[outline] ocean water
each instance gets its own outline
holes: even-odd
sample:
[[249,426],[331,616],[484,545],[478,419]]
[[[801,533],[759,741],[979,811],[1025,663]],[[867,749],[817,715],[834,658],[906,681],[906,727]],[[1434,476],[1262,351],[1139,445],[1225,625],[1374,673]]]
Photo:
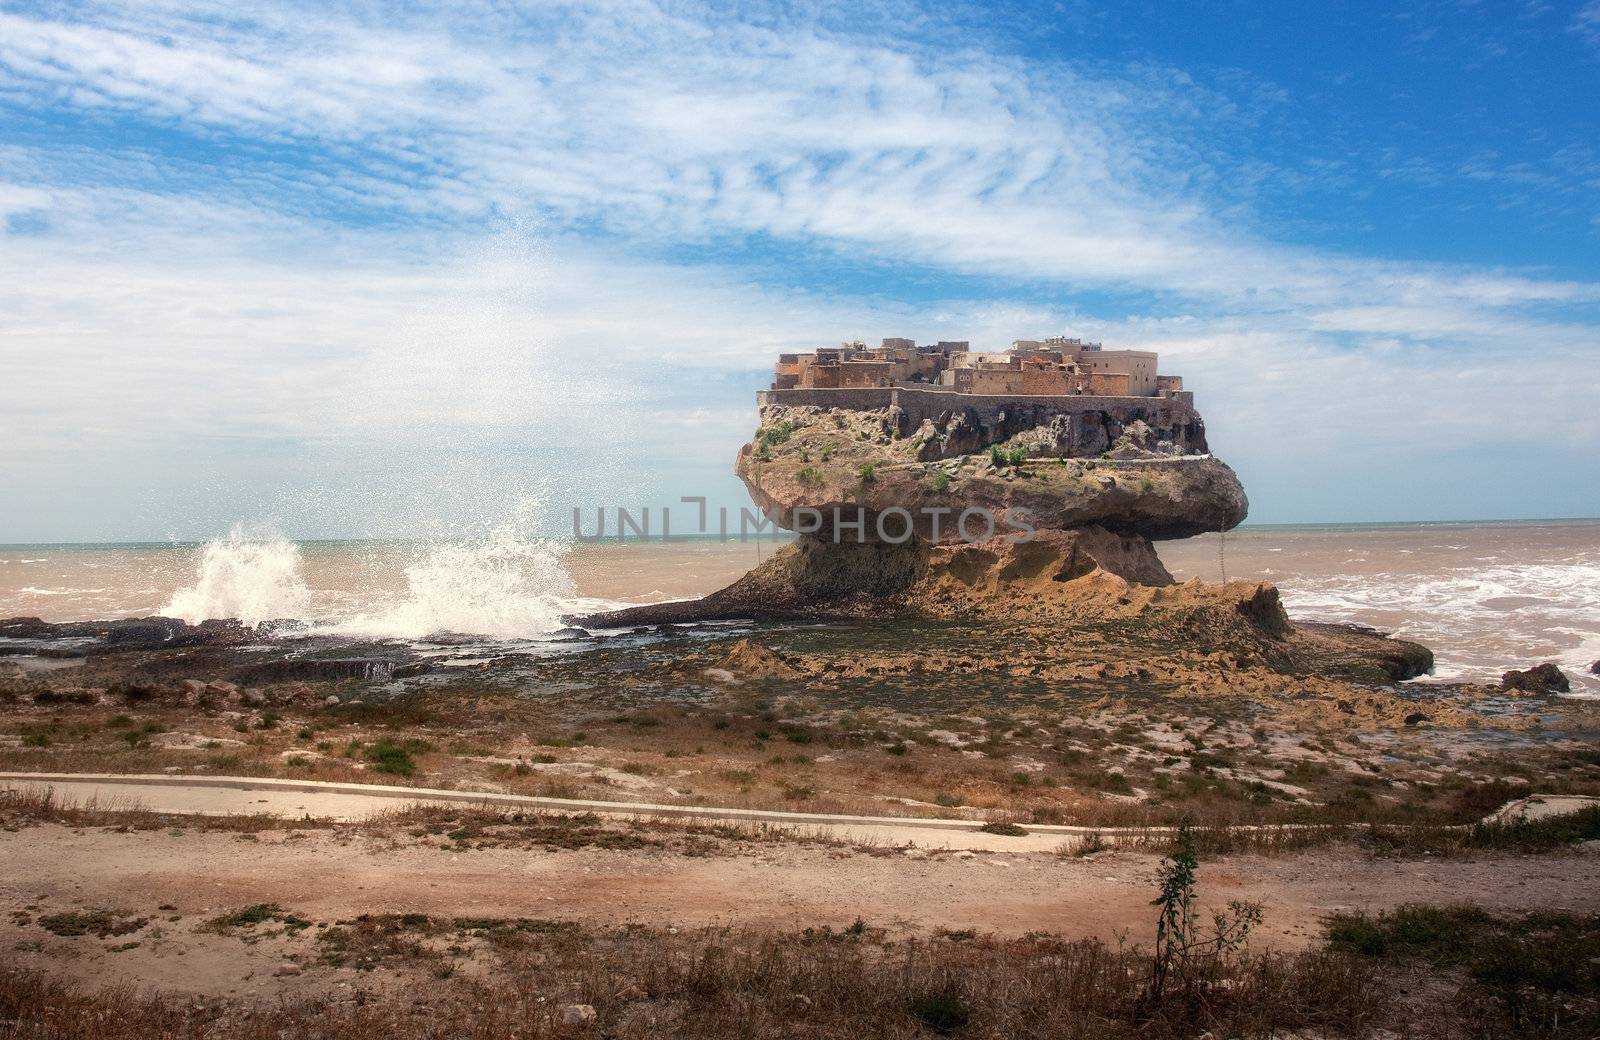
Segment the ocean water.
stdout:
[[[251,623],[292,617],[351,637],[412,640],[453,632],[492,641],[538,641],[557,630],[564,614],[702,595],[733,580],[775,549],[771,542],[716,541],[567,543],[497,530],[475,539],[452,542],[307,542],[300,545],[274,534],[237,530],[206,544],[0,545],[0,616],[35,616],[57,621],[167,614],[192,621],[233,616]],[[1424,642],[1437,653],[1436,679],[1494,679],[1507,668],[1554,660],[1574,679],[1574,695],[1600,697],[1600,679],[1586,671],[1600,655],[1600,521],[1245,527],[1231,533],[1158,544],[1159,553],[1177,578],[1265,579],[1278,585],[1294,617],[1359,622]]]

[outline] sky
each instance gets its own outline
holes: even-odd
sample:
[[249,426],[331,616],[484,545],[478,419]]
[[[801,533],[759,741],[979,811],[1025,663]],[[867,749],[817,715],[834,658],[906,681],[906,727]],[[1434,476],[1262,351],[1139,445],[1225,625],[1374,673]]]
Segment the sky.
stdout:
[[737,507],[749,501],[730,471],[776,354],[862,338],[968,339],[979,349],[1062,333],[1152,351],[1196,393],[1214,450],[1240,473],[1259,523],[1600,516],[1600,1],[1400,4],[878,3],[457,2],[448,5],[92,0],[0,3],[0,542],[198,539],[247,522],[303,538],[438,535],[505,521],[568,528],[573,507],[670,505],[686,494]]

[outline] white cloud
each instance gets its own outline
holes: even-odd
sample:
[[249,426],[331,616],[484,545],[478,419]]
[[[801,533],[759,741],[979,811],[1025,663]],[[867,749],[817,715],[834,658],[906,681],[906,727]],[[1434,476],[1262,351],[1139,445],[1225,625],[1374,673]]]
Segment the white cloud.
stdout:
[[1592,45],[1600,48],[1600,0],[1590,0],[1576,11],[1570,24],[1570,29],[1581,36]]
[[[113,446],[213,440],[293,446],[304,472],[398,446],[444,470],[481,444],[566,444],[582,429],[603,459],[563,463],[616,481],[632,445],[683,436],[697,453],[747,434],[749,411],[717,402],[672,422],[649,420],[654,393],[685,400],[718,369],[758,369],[775,353],[848,337],[900,334],[1001,344],[1017,335],[1069,331],[1162,348],[1213,407],[1212,428],[1250,452],[1357,450],[1381,427],[1385,443],[1422,448],[1549,439],[1547,429],[1482,421],[1511,395],[1558,421],[1562,437],[1591,451],[1600,431],[1577,418],[1594,394],[1595,322],[1574,316],[1600,300],[1600,286],[1521,271],[1387,261],[1277,244],[1248,217],[1206,195],[1225,172],[1207,138],[1216,121],[1245,118],[1177,74],[1093,71],[997,56],[967,42],[842,35],[795,16],[734,25],[695,7],[638,2],[456,6],[440,15],[358,5],[90,2],[59,18],[0,11],[0,94],[107,122],[170,129],[180,144],[48,145],[0,147],[0,224],[24,214],[28,232],[0,238],[0,436],[8,439],[8,467],[53,465]],[[781,286],[768,267],[759,283],[736,267],[648,259],[673,246],[717,247],[758,236],[867,266],[892,264],[1050,285],[1133,294],[1151,318],[971,296],[923,304]]]

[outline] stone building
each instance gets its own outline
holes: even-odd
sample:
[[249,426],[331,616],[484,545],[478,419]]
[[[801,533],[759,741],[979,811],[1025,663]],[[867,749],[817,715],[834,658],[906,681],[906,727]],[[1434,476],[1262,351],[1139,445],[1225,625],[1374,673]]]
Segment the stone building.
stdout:
[[869,348],[859,341],[845,342],[836,347],[820,348],[812,354],[781,354],[775,368],[774,390],[890,387],[901,382],[936,383],[952,357],[965,352],[968,346],[965,342],[942,341],[938,344],[918,346],[912,339],[885,338],[879,347]]
[[1041,340],[1016,340],[1008,351],[997,353],[971,352],[967,341],[945,341],[923,346],[904,338],[885,338],[879,347],[869,349],[859,340],[805,354],[779,355],[772,390],[862,390],[924,385],[974,395],[1046,397],[1050,396],[1155,397],[1181,394],[1181,377],[1158,375],[1156,353],[1136,350],[1107,350],[1100,344],[1062,336]]

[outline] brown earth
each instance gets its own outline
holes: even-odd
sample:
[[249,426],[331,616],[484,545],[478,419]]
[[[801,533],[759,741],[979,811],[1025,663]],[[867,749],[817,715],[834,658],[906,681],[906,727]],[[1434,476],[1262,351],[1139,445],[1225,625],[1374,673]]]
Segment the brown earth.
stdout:
[[[323,926],[367,914],[425,914],[438,918],[536,918],[599,926],[736,925],[794,929],[825,925],[840,928],[859,918],[894,935],[928,935],[939,928],[1017,935],[1035,931],[1149,941],[1157,857],[1139,852],[1108,852],[1087,856],[932,853],[777,844],[732,855],[687,856],[650,850],[463,849],[408,837],[293,829],[244,835],[171,829],[128,832],[43,825],[0,837],[0,941],[18,964],[103,983],[125,980],[203,994],[298,992],[350,981],[351,971],[314,965],[317,930],[264,929],[246,942],[207,923],[237,908],[266,903]],[[1347,850],[1321,849],[1297,856],[1229,856],[1204,865],[1198,883],[1207,908],[1237,899],[1261,902],[1266,917],[1260,943],[1296,949],[1317,942],[1320,917],[1335,909],[1374,909],[1446,898],[1491,909],[1600,911],[1600,857],[1578,854],[1398,863]],[[149,919],[150,925],[121,936],[56,936],[39,925],[42,916],[97,908]],[[292,956],[308,965],[305,973],[273,974]]]

